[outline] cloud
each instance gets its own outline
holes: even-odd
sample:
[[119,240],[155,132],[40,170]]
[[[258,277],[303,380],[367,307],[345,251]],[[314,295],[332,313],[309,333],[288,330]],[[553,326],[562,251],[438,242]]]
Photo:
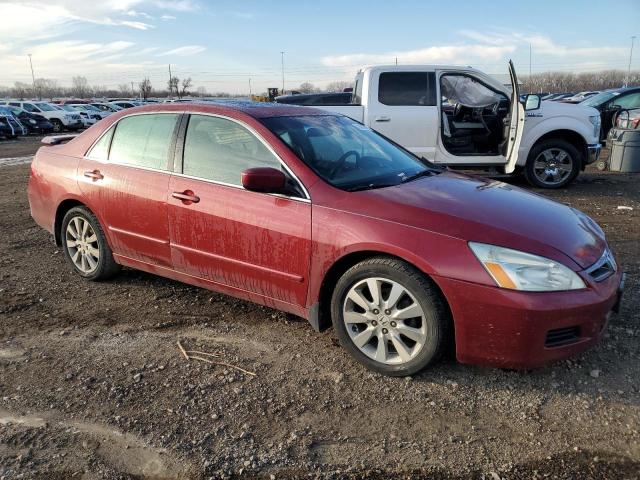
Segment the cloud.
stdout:
[[334,67],[341,67],[358,66],[370,64],[394,63],[396,58],[402,64],[435,63],[462,64],[473,63],[472,60],[479,61],[496,61],[515,50],[515,46],[507,45],[490,45],[468,44],[470,45],[434,46],[416,50],[392,51],[381,53],[360,53],[323,57],[322,62],[325,66]]
[[247,20],[251,20],[255,17],[254,13],[250,12],[234,11],[229,11],[228,14],[239,19]]
[[158,56],[185,56],[194,55],[202,52],[206,50],[206,47],[199,45],[190,45],[186,46],[180,47],[155,55]]
[[140,30],[148,30],[156,27],[153,27],[155,26],[143,22],[135,21],[122,21],[113,25],[121,25]]
[[175,16],[171,15],[164,14],[159,18],[164,21],[175,20],[176,18]]

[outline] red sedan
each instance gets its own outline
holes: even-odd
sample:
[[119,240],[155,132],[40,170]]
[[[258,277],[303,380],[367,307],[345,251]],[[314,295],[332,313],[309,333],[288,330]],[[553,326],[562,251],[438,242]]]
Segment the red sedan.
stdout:
[[309,108],[242,103],[226,105],[175,104],[133,108],[112,115],[65,144],[59,136],[47,139],[32,163],[29,191],[31,214],[38,224],[52,232],[73,269],[88,281],[110,278],[124,265],[281,309],[306,318],[317,331],[333,325],[343,346],[358,360],[375,371],[391,375],[410,375],[433,363],[448,344],[454,343],[458,361],[514,368],[533,367],[583,351],[599,341],[611,312],[617,309],[623,277],[598,225],[580,211],[503,183],[455,173],[418,158],[350,118]]

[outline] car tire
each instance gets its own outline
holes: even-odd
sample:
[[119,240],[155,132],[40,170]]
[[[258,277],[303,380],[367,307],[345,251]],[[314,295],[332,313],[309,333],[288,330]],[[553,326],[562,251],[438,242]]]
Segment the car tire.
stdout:
[[549,139],[536,143],[530,151],[525,168],[525,176],[528,182],[532,185],[539,188],[552,189],[562,188],[569,184],[576,178],[580,171],[582,163],[582,156],[576,147],[567,141],[562,139]]
[[51,122],[53,126],[53,133],[62,133],[64,130],[64,126],[62,122],[58,119],[52,119]]
[[[392,257],[374,257],[356,264],[344,273],[337,283],[332,296],[331,305],[332,322],[341,345],[356,359],[369,369],[382,374],[392,376],[403,376],[412,375],[438,360],[448,342],[450,323],[448,310],[440,293],[430,279],[410,264]],[[359,303],[352,301],[359,295]],[[378,291],[374,296],[372,289]]]
[[65,257],[76,273],[87,280],[94,281],[107,280],[117,274],[121,268],[114,260],[112,251],[109,246],[101,226],[97,218],[88,208],[80,206],[70,209],[64,216],[61,227],[60,236]]

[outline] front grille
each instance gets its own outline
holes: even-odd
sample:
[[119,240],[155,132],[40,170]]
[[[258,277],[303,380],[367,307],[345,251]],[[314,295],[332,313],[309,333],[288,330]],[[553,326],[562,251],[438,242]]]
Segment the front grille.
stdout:
[[602,256],[597,262],[587,269],[587,273],[597,282],[603,281],[604,280],[615,273],[617,269],[617,265],[609,249],[606,248]]
[[572,327],[567,327],[548,331],[546,336],[545,347],[557,347],[569,345],[578,341],[580,337],[580,326],[574,326]]

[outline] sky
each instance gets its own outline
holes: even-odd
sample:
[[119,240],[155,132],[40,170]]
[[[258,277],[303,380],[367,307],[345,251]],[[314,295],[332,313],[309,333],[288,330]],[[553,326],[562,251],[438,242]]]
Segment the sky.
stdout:
[[628,68],[631,35],[637,35],[631,69],[640,69],[640,0],[616,0],[614,9],[611,1],[456,1],[370,1],[207,0],[0,0],[0,85],[12,86],[15,81],[32,82],[28,54],[31,54],[36,78],[51,78],[68,87],[74,75],[86,76],[90,84],[115,88],[122,83],[137,82],[147,76],[156,89],[166,89],[169,63],[175,76],[192,78],[194,88],[205,87],[208,92],[248,93],[250,83],[253,94],[282,84],[282,57],[284,57],[285,89],[292,89],[307,81],[321,88],[331,81],[350,80],[362,65],[379,64],[431,64],[435,63],[471,65],[492,74],[505,74],[507,60],[512,58],[520,75],[528,75],[530,48],[532,73],[551,70],[573,72]]

